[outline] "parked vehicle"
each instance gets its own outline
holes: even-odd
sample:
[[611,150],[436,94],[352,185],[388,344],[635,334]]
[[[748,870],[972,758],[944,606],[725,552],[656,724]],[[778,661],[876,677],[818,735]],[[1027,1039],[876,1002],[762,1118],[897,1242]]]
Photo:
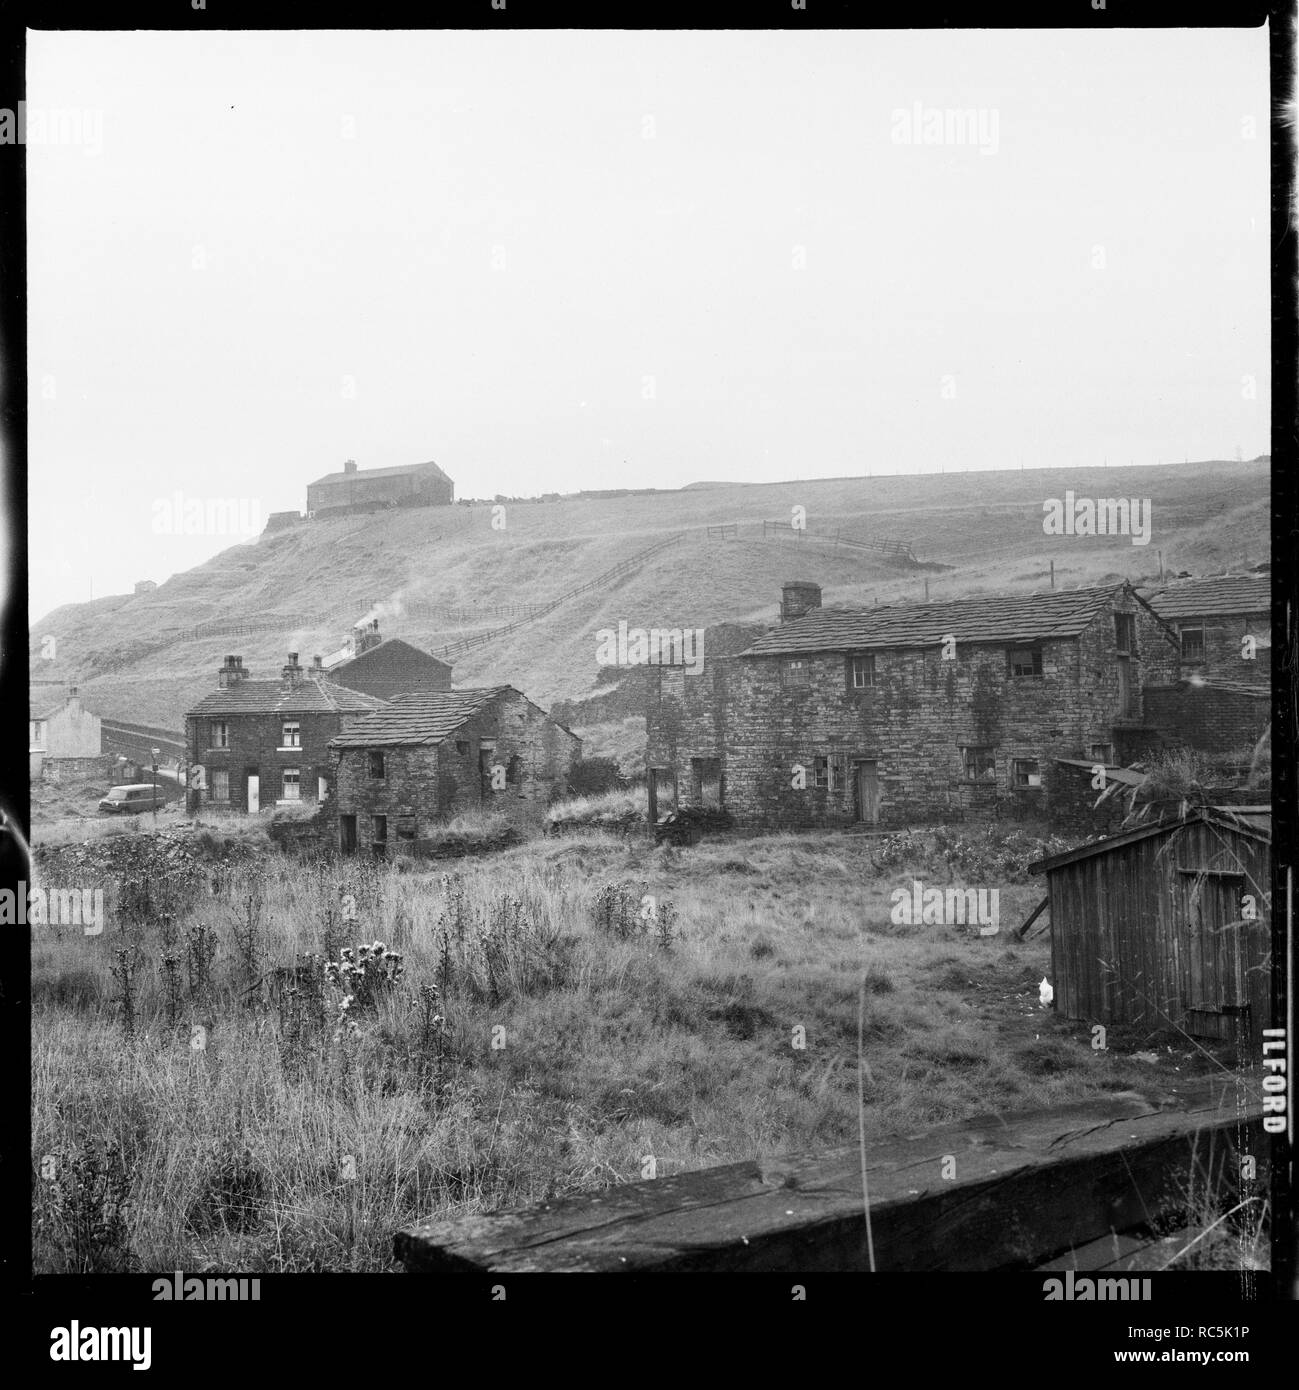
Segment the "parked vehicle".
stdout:
[[106,796],[99,801],[98,808],[101,814],[137,814],[151,811],[166,804],[171,798],[168,787],[160,782],[156,787],[150,783],[113,786]]

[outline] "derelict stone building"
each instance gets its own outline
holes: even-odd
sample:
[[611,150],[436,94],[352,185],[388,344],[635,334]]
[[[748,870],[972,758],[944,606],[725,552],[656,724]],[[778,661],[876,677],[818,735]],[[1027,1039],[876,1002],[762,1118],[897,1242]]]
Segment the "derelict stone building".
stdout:
[[1147,686],[1146,701],[1149,720],[1163,732],[1167,741],[1209,752],[1244,752],[1256,743],[1269,723],[1271,712],[1271,579],[1249,575],[1188,579],[1165,586],[1148,596],[1151,606],[1178,636],[1178,659],[1173,681]]
[[549,803],[565,792],[570,768],[581,752],[581,741],[511,686],[398,695],[386,708],[352,725],[329,743],[335,779],[338,847],[345,854],[360,848],[383,856],[394,842],[415,841],[437,823],[473,810],[502,814],[515,823],[541,822]]
[[779,623],[737,656],[707,660],[698,675],[679,667],[658,667],[647,707],[647,766],[653,817],[684,805],[720,805],[741,825],[764,828],[906,824],[1003,807],[1026,817],[1044,813],[1064,772],[1055,766],[1057,756],[1110,764],[1154,736],[1145,724],[1141,689],[1149,679],[1168,679],[1176,667],[1176,638],[1127,582],[1070,591],[855,609],[822,609],[816,584],[785,584]]

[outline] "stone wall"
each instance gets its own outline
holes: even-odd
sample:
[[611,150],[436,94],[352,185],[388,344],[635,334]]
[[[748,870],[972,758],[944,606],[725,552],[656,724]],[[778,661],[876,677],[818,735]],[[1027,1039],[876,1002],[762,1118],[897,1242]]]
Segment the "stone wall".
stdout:
[[[400,829],[419,839],[433,824],[472,812],[503,816],[516,825],[541,824],[550,802],[565,793],[570,766],[580,754],[581,743],[520,694],[510,692],[495,701],[437,745],[397,745],[384,748],[384,777],[370,776],[369,749],[334,749],[337,792],[336,815],[357,815],[358,848],[373,843],[372,817],[389,816],[388,841],[399,838],[394,818],[410,818]],[[484,741],[495,746],[484,751]]]
[[1209,752],[1234,752],[1253,748],[1271,718],[1271,692],[1261,689],[1257,695],[1203,688],[1170,686],[1147,687],[1146,704],[1148,722],[1160,730],[1166,743]]
[[[676,668],[660,668],[647,716],[647,766],[675,770],[678,805],[700,801],[691,759],[720,759],[724,805],[741,825],[770,828],[846,825],[859,819],[854,769],[860,761],[877,763],[879,825],[893,826],[991,811],[1026,819],[1044,816],[1050,803],[1049,765],[1054,757],[1105,757],[1115,742],[1115,726],[1141,724],[1141,689],[1146,669],[1165,670],[1176,655],[1157,620],[1129,594],[1119,593],[1114,610],[1133,614],[1135,631],[1129,710],[1122,711],[1113,612],[1102,611],[1080,638],[1041,642],[1041,675],[1012,676],[1005,644],[963,644],[957,639],[955,658],[945,660],[938,649],[875,652],[875,685],[862,691],[852,689],[850,654],[808,654],[806,684],[788,684],[786,655],[709,660],[697,677]],[[961,750],[965,747],[992,749],[992,775],[969,777]],[[1016,786],[1015,761],[1035,763],[1039,786]],[[670,809],[660,795],[658,812]]]

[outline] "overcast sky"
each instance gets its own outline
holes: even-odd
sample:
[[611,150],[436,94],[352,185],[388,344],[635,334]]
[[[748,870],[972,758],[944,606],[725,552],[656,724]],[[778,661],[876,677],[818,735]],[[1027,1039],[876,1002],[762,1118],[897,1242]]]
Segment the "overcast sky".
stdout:
[[231,537],[156,534],[160,500],[238,498],[256,515],[305,506],[305,483],[354,458],[362,469],[436,459],[464,496],[894,472],[1254,456],[1269,449],[1267,44],[1265,30],[1080,32],[29,34],[28,113],[77,110],[81,128],[28,136],[31,612],[160,580],[225,548]]

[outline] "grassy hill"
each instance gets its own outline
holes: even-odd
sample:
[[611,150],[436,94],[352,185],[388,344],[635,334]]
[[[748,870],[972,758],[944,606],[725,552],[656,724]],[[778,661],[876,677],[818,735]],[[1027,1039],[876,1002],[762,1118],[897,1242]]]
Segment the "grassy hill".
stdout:
[[[274,676],[291,649],[307,660],[339,648],[351,624],[376,612],[383,632],[431,649],[505,621],[499,616],[419,616],[413,603],[449,609],[544,603],[590,580],[637,551],[676,534],[682,539],[606,589],[571,598],[541,620],[465,654],[455,664],[456,685],[510,682],[541,703],[580,699],[597,688],[596,631],[625,619],[630,626],[690,627],[772,620],[782,580],[802,577],[822,584],[826,604],[887,602],[930,597],[1046,590],[1051,560],[1058,588],[1122,578],[1152,581],[1160,569],[1198,574],[1233,571],[1269,558],[1269,462],[1258,460],[1132,468],[1037,470],[711,486],[622,498],[508,504],[503,529],[493,529],[491,505],[406,510],[318,521],[234,547],[144,595],[111,597],[55,609],[31,629],[32,678],[78,683],[87,706],[103,715],[179,728],[186,708],[215,686],[215,672],[225,652],[239,652],[254,676]],[[1077,496],[1151,498],[1154,529],[1149,546],[1134,546],[1128,537],[1047,537],[1042,530],[1043,501],[1072,489]],[[943,568],[903,570],[831,542],[840,528],[845,536],[909,540],[920,560]],[[169,635],[209,621],[257,621],[279,619],[273,629],[239,636]],[[795,506],[806,508],[806,538],[763,539],[763,520],[788,521]],[[739,539],[708,538],[707,526],[738,522]],[[41,657],[47,637],[56,638],[55,659]]]

